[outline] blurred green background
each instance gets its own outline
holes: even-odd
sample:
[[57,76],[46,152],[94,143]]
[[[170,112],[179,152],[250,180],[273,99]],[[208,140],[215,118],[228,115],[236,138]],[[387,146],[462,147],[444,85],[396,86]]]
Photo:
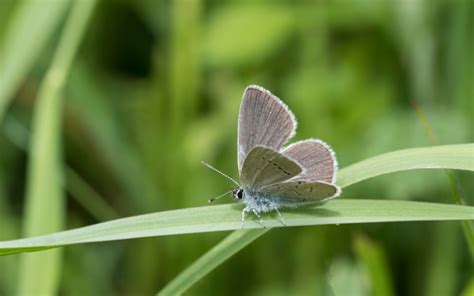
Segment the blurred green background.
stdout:
[[[424,112],[440,144],[474,142],[474,6],[471,0],[408,0],[206,1],[104,0],[98,1],[73,64],[63,93],[62,156],[64,161],[67,198],[64,210],[65,228],[80,227],[120,217],[173,209],[207,205],[207,199],[228,190],[232,184],[201,166],[199,161],[204,160],[237,178],[236,154],[237,118],[242,92],[249,83],[261,85],[283,99],[295,113],[299,123],[296,140],[314,137],[328,142],[336,152],[340,167],[386,152],[405,148],[432,145],[411,102],[416,102]],[[472,261],[459,223],[449,222],[423,223],[406,223],[286,228],[272,231],[230,259],[191,289],[189,295],[384,295],[460,295],[472,280]],[[154,293],[229,233],[207,233],[75,246],[64,248],[59,290],[65,295],[125,295]],[[49,33],[38,28],[31,38],[42,43],[34,57],[21,57],[20,62],[31,58],[31,65],[7,98],[11,100],[0,123],[0,241],[22,237],[29,156],[27,152],[37,91],[49,66],[70,6],[66,5]],[[442,171],[417,171],[380,177],[346,189],[341,198],[404,199],[452,203],[448,180]],[[7,63],[1,55],[7,51],[8,34],[20,24],[14,19],[24,1],[0,0],[0,68]],[[16,289],[19,256],[0,257],[0,294],[12,294]],[[474,183],[469,173],[456,172],[456,179],[468,204],[473,204]],[[52,13],[63,0],[43,0],[40,8]],[[5,75],[3,88],[10,76]]]

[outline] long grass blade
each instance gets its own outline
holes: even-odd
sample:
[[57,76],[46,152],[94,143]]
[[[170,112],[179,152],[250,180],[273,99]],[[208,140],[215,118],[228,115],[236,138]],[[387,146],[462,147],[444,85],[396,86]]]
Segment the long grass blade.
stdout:
[[[61,169],[60,132],[62,108],[61,99],[61,91],[66,80],[69,69],[95,2],[94,0],[84,0],[75,2],[59,43],[50,68],[39,91],[37,105],[33,122],[32,142],[30,147],[31,155],[28,171],[28,177],[24,232],[26,236],[39,235],[60,230],[63,225],[63,212],[64,204],[62,188],[63,173]],[[17,291],[19,295],[38,294],[48,295],[56,294],[61,264],[61,255],[58,249],[40,254],[24,254],[21,259]]]
[[[237,205],[218,205],[161,212],[130,217],[97,224],[68,231],[58,232],[52,234],[17,240],[0,242],[0,255],[39,250],[47,248],[78,244],[170,235],[236,230],[241,229],[241,208]],[[415,221],[474,220],[474,207],[410,201],[376,200],[347,200],[341,199],[331,201],[321,206],[308,207],[292,211],[282,212],[288,227],[296,226],[365,223]],[[258,221],[249,217],[245,224],[244,229],[262,229]],[[267,218],[265,223],[268,228],[284,226],[276,219]]]

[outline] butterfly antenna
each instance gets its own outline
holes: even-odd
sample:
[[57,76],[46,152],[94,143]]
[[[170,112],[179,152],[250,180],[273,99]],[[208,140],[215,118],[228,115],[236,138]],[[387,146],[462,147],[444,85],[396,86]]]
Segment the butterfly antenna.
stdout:
[[201,163],[205,166],[217,173],[225,177],[229,180],[236,184],[236,185],[240,187],[240,184],[234,179],[222,172],[215,168],[209,164],[203,161]]
[[228,194],[232,192],[232,190],[230,190],[216,197],[208,199],[209,204],[210,203],[222,197],[223,197]]

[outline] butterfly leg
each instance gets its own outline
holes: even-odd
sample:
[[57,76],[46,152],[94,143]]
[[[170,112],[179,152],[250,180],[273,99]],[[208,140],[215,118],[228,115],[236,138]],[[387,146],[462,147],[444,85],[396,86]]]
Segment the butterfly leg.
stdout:
[[255,215],[259,218],[259,222],[258,223],[262,225],[264,229],[265,227],[266,229],[266,227],[261,216],[257,210],[255,209],[252,210]]
[[287,225],[283,217],[278,209],[279,208],[274,207],[276,208],[274,208],[278,215],[279,215],[280,221],[284,226],[288,226]]
[[245,220],[245,214],[250,211],[250,209],[246,207],[242,210],[241,226],[241,230],[243,228]]

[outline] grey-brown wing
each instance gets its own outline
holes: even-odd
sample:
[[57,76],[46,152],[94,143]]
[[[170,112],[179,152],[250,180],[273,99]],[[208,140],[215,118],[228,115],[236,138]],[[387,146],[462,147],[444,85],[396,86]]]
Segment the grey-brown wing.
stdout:
[[282,153],[298,162],[303,167],[304,171],[301,175],[298,176],[294,179],[308,182],[323,181],[329,183],[334,183],[337,171],[337,163],[334,152],[332,150],[329,145],[319,140],[314,139],[310,139],[295,143],[287,147]]
[[298,175],[302,172],[302,168],[294,161],[278,152],[270,148],[260,146],[256,146],[246,156],[243,164],[240,176],[240,182],[243,187],[248,190],[257,190],[262,187],[288,180]]
[[290,207],[313,202],[321,202],[331,198],[337,197],[341,192],[340,188],[336,185],[324,182],[313,182],[295,181],[291,180],[286,182],[275,184],[262,188],[259,192],[263,195],[278,201],[281,205]]
[[278,151],[294,133],[297,125],[294,115],[281,100],[262,87],[251,85],[244,92],[239,114],[238,125],[238,167],[240,173],[245,158],[251,149],[258,145],[268,147]]

